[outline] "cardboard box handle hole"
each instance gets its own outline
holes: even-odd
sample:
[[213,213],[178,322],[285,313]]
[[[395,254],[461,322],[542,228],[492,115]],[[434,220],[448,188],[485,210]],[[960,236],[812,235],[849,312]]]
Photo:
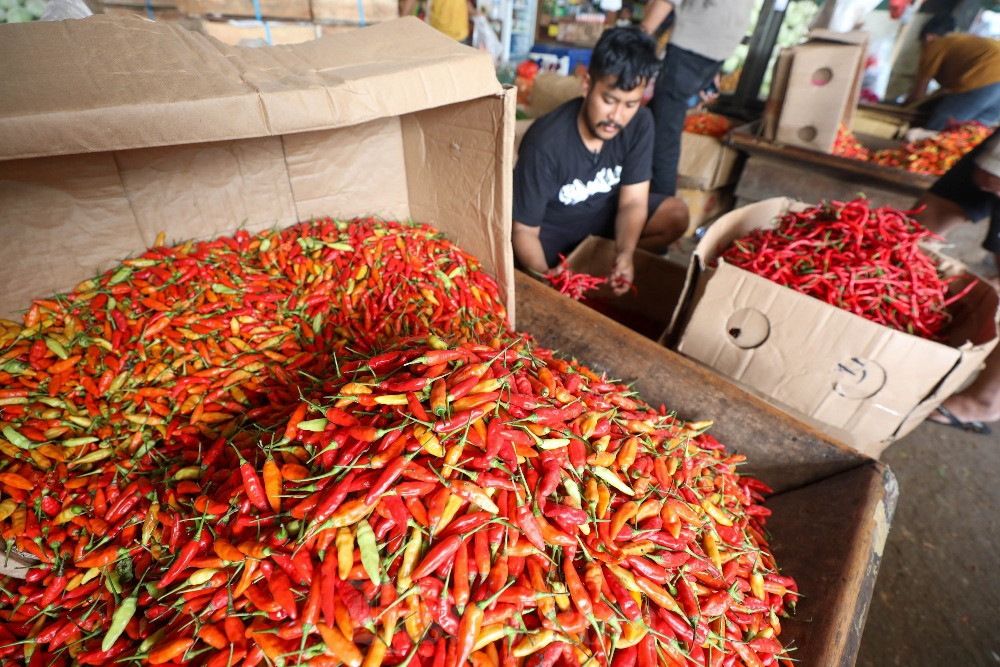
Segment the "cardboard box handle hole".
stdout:
[[830,67],[823,67],[813,72],[811,79],[812,84],[819,87],[827,85],[833,79],[833,73]]
[[875,361],[857,357],[853,357],[836,365],[831,371],[833,391],[842,397],[853,400],[861,400],[869,398],[879,392],[885,386],[887,375],[885,369]]
[[815,140],[818,133],[818,131],[815,126],[803,126],[797,130],[797,135],[800,140],[804,142],[811,142]]
[[750,349],[758,347],[766,341],[769,335],[770,329],[769,321],[763,312],[751,308],[744,308],[733,313],[726,323],[726,331],[729,341],[738,347],[745,349]]

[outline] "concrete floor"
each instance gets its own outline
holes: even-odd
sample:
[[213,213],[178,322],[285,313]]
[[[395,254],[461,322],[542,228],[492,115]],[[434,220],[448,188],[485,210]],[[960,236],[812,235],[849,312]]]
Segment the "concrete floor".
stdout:
[[898,478],[899,500],[884,552],[857,661],[858,667],[977,665],[1000,665],[1000,520],[997,513],[1000,506],[1000,424],[994,425],[992,436],[971,435],[956,429],[926,422],[887,449],[881,457]]
[[[1000,494],[1000,424],[993,424],[993,434],[985,436],[966,433],[957,429],[926,422],[887,449],[881,458],[896,475],[901,493],[885,548],[857,662],[858,667],[976,665],[1000,665]],[[985,230],[981,225],[967,225],[949,236],[949,254],[959,257],[983,277],[994,277],[998,274],[991,258],[977,246]]]

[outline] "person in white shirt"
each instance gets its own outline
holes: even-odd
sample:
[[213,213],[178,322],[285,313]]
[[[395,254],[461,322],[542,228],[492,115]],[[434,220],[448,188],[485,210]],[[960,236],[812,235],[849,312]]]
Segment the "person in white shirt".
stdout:
[[754,0],[648,0],[641,27],[648,34],[653,34],[671,12],[675,12],[674,23],[662,65],[656,79],[651,108],[654,116],[656,136],[653,157],[653,173],[650,190],[670,197],[676,194],[680,144],[688,102],[711,83],[725,61],[745,36],[750,22]]

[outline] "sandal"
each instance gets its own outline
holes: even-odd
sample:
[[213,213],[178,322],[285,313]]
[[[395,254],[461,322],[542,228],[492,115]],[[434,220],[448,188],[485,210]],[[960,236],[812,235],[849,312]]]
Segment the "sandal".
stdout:
[[939,421],[931,419],[928,421],[946,426],[960,429],[967,432],[982,435],[988,435],[992,433],[990,427],[983,422],[979,421],[962,421],[949,410],[943,406],[937,406],[936,411],[948,421]]

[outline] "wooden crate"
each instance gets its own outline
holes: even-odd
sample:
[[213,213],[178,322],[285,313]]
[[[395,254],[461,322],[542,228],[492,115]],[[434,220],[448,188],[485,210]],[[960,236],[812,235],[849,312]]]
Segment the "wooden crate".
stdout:
[[[736,188],[736,207],[782,195],[812,203],[825,199],[850,200],[862,193],[878,205],[909,209],[918,198],[938,177],[913,173],[892,167],[842,157],[767,140],[759,136],[758,123],[752,123],[733,130],[729,138],[735,147],[748,154]],[[900,143],[883,138],[858,136],[872,149],[886,148]]]
[[796,647],[793,656],[798,664],[816,667],[854,664],[892,515],[898,498],[898,486],[890,470],[883,464],[855,452],[802,424],[702,367],[520,274],[516,279],[517,328],[534,336],[540,344],[573,356],[595,370],[629,382],[652,405],[663,403],[685,419],[716,419],[711,432],[731,450],[749,457],[744,473],[755,475],[777,491],[765,504],[775,512],[768,522],[772,548],[783,573],[796,578],[803,596],[793,617],[782,620],[782,642]]

